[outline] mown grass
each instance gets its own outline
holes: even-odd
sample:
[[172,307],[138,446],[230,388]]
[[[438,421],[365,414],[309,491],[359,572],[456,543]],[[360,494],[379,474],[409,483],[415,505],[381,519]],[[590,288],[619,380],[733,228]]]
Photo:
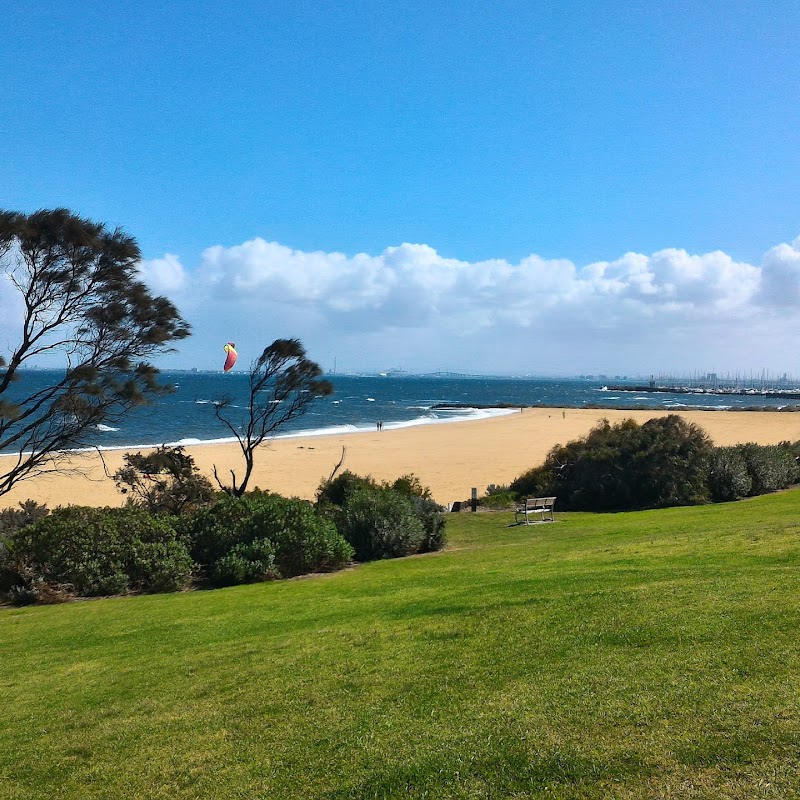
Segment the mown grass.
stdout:
[[327,576],[208,592],[88,601],[59,606],[0,610],[0,798],[510,798],[800,798],[800,591],[800,492],[794,491],[734,504],[610,515],[562,514],[555,525],[509,528],[510,514],[459,515],[450,519],[450,549],[443,553],[369,565]]

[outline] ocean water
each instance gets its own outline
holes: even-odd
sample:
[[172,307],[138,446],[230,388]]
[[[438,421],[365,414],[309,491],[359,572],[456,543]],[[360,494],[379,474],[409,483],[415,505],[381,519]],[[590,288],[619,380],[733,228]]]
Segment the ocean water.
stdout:
[[[328,376],[335,386],[334,396],[318,399],[309,412],[281,429],[278,436],[314,435],[375,430],[377,421],[381,421],[385,430],[413,425],[444,424],[448,422],[514,413],[513,409],[496,407],[504,405],[534,405],[573,408],[590,406],[616,408],[705,409],[723,410],[756,406],[782,407],[794,401],[779,398],[677,394],[606,390],[602,382],[586,380],[491,378],[457,378],[404,376]],[[214,401],[230,396],[233,404],[232,411],[242,413],[247,396],[247,375],[243,372],[225,374],[221,373],[161,372],[161,381],[173,387],[173,392],[160,398],[151,405],[136,409],[117,422],[99,427],[86,444],[103,448],[138,447],[168,443],[192,444],[232,441],[229,434],[214,417]],[[13,387],[14,393],[27,393],[57,376],[54,371],[25,371]],[[435,408],[449,403],[456,407],[447,409]]]

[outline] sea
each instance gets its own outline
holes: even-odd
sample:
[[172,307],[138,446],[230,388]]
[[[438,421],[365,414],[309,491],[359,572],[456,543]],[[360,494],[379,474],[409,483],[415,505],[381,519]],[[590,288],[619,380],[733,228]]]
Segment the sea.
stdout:
[[[756,407],[782,408],[795,402],[784,398],[687,393],[669,394],[636,390],[609,390],[607,381],[588,379],[392,375],[327,375],[336,392],[330,397],[318,398],[307,413],[282,427],[277,437],[319,435],[373,431],[380,421],[384,430],[491,417],[512,413],[520,406],[540,406],[566,408],[679,409],[731,410]],[[246,373],[164,371],[159,380],[172,390],[150,404],[133,410],[118,421],[94,429],[85,445],[104,449],[144,447],[165,444],[191,445],[235,441],[214,416],[214,403],[229,397],[231,413],[244,415],[249,380]],[[13,386],[14,394],[28,392],[46,384],[64,373],[47,370],[26,370]]]

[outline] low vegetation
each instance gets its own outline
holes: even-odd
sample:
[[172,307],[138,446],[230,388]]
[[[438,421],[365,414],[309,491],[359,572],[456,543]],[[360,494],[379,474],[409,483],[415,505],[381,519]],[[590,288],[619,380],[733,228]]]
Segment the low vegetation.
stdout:
[[641,425],[630,419],[611,426],[606,420],[582,438],[553,448],[542,465],[533,468],[512,482],[509,489],[515,496],[557,496],[560,509],[610,511],[656,508],[733,500],[783,489],[800,481],[800,443],[768,446],[747,444],[730,447],[714,447],[703,429],[675,415],[652,419]]
[[167,520],[153,516],[140,509],[125,508],[101,509],[73,506],[59,509],[18,531],[7,543],[6,574],[16,579],[8,589],[16,602],[25,603],[71,596],[93,596],[119,594],[131,591],[148,592],[177,591],[187,584],[194,565],[185,546]]
[[359,561],[398,557],[439,550],[445,545],[445,519],[440,506],[433,501],[427,488],[413,475],[402,476],[392,483],[379,483],[368,477],[359,476],[346,470],[335,478],[322,484],[318,490],[317,505],[321,513],[333,521],[340,532],[352,546]]
[[100,800],[266,797],[284,798],[677,798],[741,800],[800,797],[800,743],[798,565],[800,561],[800,491],[791,491],[735,503],[613,514],[566,513],[549,526],[514,527],[512,514],[453,514],[447,525],[451,548],[424,558],[383,560],[308,580],[262,583],[214,591],[128,597],[64,605],[0,610],[0,799]]
[[183,447],[163,445],[145,454],[139,453],[124,455],[124,466],[113,475],[117,488],[124,494],[128,505],[145,509],[152,514],[179,515],[210,503],[214,497],[214,490],[209,480],[200,474],[193,458],[185,452]]
[[61,602],[70,598],[146,592],[170,592],[190,587],[220,587],[339,570],[356,559],[361,562],[438,550],[444,546],[444,515],[414,475],[403,476],[391,484],[380,484],[347,472],[321,486],[317,505],[256,490],[237,497],[224,492],[214,493],[209,482],[197,474],[193,460],[179,448],[161,447],[149,454],[127,455],[124,467],[112,477],[126,496],[126,508],[91,508],[72,506],[52,511],[33,503],[0,513],[0,596],[17,605]]
[[198,509],[177,523],[204,582],[216,586],[230,585],[274,578],[287,578],[309,573],[339,569],[348,564],[353,556],[353,549],[330,522],[319,515],[308,502],[255,491],[238,499],[224,494],[214,504]]

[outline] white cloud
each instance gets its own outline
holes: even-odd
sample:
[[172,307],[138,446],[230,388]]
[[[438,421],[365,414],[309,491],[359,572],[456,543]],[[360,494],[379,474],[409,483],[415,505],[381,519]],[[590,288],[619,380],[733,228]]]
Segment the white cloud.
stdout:
[[154,291],[160,294],[174,294],[184,289],[188,281],[186,272],[177,256],[172,254],[165,254],[163,258],[143,261],[139,265],[140,278],[147,283]]
[[[578,371],[577,356],[588,361],[609,357],[615,369],[647,368],[652,358],[699,356],[714,362],[756,352],[760,341],[747,333],[747,321],[762,311],[790,336],[793,325],[776,322],[774,312],[800,300],[800,239],[768,250],[760,267],[737,261],[721,250],[696,256],[680,249],[667,249],[651,254],[627,253],[615,261],[599,261],[580,267],[565,259],[545,259],[533,254],[516,263],[501,259],[472,262],[444,257],[427,244],[407,244],[386,248],[380,255],[304,252],[258,238],[231,247],[213,246],[202,252],[199,265],[188,271],[173,254],[142,263],[142,274],[154,289],[170,295],[188,315],[199,337],[213,326],[239,330],[239,339],[250,336],[264,344],[267,336],[297,335],[335,352],[349,351],[355,368],[399,362],[428,367],[439,361],[468,365],[477,352],[484,363],[473,364],[473,372],[512,369],[531,348],[546,349],[565,372]],[[763,346],[774,348],[776,327],[764,332]]]
[[790,244],[784,243],[770,249],[765,255],[763,261],[761,288],[761,300],[764,304],[773,306],[783,309],[800,304],[800,236]]

